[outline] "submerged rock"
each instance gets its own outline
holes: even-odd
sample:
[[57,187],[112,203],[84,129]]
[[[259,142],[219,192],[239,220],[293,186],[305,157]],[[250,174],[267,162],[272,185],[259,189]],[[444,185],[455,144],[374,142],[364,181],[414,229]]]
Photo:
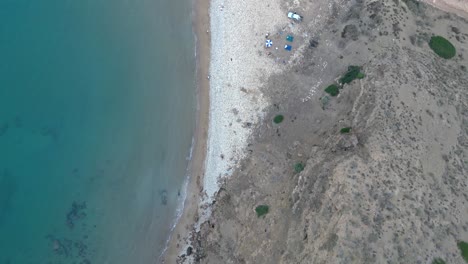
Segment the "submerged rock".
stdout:
[[160,194],[161,202],[163,205],[167,205],[168,200],[167,196],[168,196],[167,190],[163,189],[165,190],[160,191]]

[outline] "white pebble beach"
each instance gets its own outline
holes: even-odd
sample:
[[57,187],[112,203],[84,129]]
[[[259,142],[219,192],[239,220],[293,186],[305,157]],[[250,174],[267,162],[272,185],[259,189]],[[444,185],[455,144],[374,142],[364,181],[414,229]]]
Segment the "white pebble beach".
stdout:
[[265,34],[274,30],[276,25],[283,25],[288,22],[286,14],[279,8],[280,1],[220,0],[212,0],[210,9],[211,21],[211,41],[210,78],[210,111],[208,145],[206,159],[204,180],[205,202],[209,202],[218,189],[218,179],[230,175],[236,165],[246,154],[246,147],[248,139],[251,134],[251,129],[245,126],[246,121],[254,125],[263,118],[263,109],[269,104],[265,100],[260,90],[262,84],[261,80],[266,80],[269,75],[280,70],[278,66],[274,64],[265,56],[259,56],[264,50]]

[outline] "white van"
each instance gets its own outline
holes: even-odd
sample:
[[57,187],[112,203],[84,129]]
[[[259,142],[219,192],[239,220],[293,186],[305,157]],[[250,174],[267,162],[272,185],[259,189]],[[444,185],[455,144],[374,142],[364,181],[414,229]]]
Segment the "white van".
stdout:
[[288,18],[298,21],[301,21],[302,19],[302,17],[295,12],[289,12],[288,14]]

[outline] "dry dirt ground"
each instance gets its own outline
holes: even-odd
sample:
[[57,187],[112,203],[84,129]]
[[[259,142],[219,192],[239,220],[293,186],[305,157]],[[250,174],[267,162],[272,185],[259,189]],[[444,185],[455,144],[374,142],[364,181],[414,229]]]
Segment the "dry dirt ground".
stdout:
[[[285,1],[284,10],[295,7],[306,19],[299,25],[311,31],[304,40],[310,44],[286,71],[265,81],[264,92],[271,102],[264,122],[257,125],[248,150],[249,156],[240,162],[239,168],[225,181],[214,203],[212,216],[193,237],[191,253],[199,263],[428,263],[438,256],[448,263],[464,263],[456,244],[461,240],[468,241],[468,21],[415,1],[343,1],[320,1],[301,1],[300,5],[293,6],[293,1]],[[349,65],[360,65],[366,77],[344,86],[338,97],[332,97],[326,105],[320,99],[324,94],[323,89],[344,73]],[[450,40],[457,49],[457,56],[448,60],[439,57],[427,46],[431,35],[441,35]],[[310,15],[317,11],[317,5],[329,6],[323,10],[321,23],[313,25]],[[269,214],[258,218],[254,209],[259,205],[269,205]],[[274,124],[271,119],[279,113],[285,116],[283,123]],[[296,173],[293,166],[301,161],[305,166],[304,171]],[[351,134],[340,134],[342,127],[352,127]]]

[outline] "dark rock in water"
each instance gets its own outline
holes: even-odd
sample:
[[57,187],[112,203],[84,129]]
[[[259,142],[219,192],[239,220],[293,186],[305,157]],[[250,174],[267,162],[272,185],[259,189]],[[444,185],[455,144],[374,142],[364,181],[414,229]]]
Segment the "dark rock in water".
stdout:
[[16,116],[13,122],[14,122],[14,126],[17,128],[22,128],[23,124],[22,120],[20,116]]
[[45,236],[49,241],[51,243],[51,247],[55,254],[61,256],[68,257],[72,256],[72,251],[73,243],[71,240],[67,239],[60,239],[52,235]]
[[46,238],[48,240],[55,255],[60,256],[67,258],[72,258],[78,260],[72,263],[88,264],[92,263],[88,258],[88,246],[83,242],[79,240],[73,240],[66,238],[59,238],[53,235],[47,235]]
[[160,192],[161,202],[163,205],[167,205],[168,199],[167,201],[167,196],[168,194],[166,190],[163,190]]
[[192,254],[193,250],[193,248],[189,246],[190,247],[188,247],[186,252],[187,256],[190,256]]
[[85,214],[84,209],[86,209],[86,202],[78,203],[75,201],[73,201],[72,206],[69,212],[67,213],[66,218],[66,222],[67,226],[71,229],[75,226],[75,222],[85,217],[86,217],[86,212]]
[[5,124],[0,125],[0,136],[4,135],[8,131],[9,125],[8,123],[3,123]]
[[50,137],[53,141],[57,141],[59,137],[59,134],[57,129],[48,127],[45,127],[41,129],[41,135],[46,137]]
[[2,220],[7,213],[10,208],[13,197],[16,192],[17,188],[17,184],[14,178],[14,177],[11,176],[7,170],[4,170],[0,175],[0,225],[2,222]]

